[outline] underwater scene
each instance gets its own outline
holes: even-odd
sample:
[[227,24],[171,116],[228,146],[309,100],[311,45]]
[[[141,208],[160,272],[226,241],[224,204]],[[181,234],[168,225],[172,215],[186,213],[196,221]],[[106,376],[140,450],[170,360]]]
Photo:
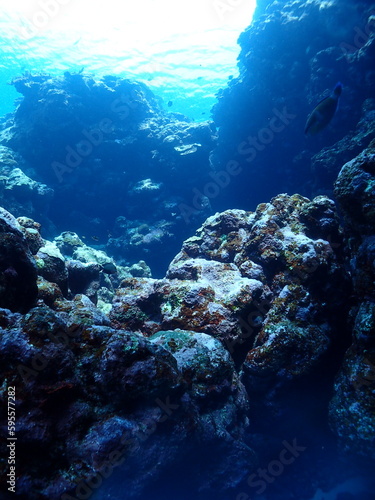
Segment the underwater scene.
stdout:
[[362,0],[189,0],[105,0],[0,0],[0,432],[0,500],[375,500],[375,2]]

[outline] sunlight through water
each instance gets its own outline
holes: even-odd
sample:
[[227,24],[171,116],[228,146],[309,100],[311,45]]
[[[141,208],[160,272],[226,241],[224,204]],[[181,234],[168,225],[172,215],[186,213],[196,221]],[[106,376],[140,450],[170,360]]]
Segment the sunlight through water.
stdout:
[[0,77],[3,99],[0,115],[13,110],[13,99],[20,96],[6,82],[26,71],[33,72],[47,72],[56,76],[66,71],[76,72],[81,71],[98,75],[112,74],[143,81],[161,98],[164,105],[169,102],[172,111],[181,112],[196,120],[208,119],[217,91],[226,84],[228,77],[237,75],[236,61],[239,51],[237,40],[241,32],[250,24],[255,7],[255,0],[191,0],[187,2],[171,0],[144,0],[130,1],[108,0],[95,3],[88,0],[0,0],[0,24],[1,32]]

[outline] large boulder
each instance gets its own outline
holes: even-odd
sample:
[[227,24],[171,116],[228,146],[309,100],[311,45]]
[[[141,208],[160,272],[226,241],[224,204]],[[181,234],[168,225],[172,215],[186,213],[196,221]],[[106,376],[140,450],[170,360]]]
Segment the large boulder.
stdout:
[[167,329],[180,329],[204,332],[220,340],[238,363],[243,363],[243,380],[248,390],[257,392],[279,387],[308,373],[322,364],[345,320],[337,317],[332,312],[345,305],[350,288],[348,278],[342,266],[341,248],[342,244],[334,203],[326,197],[318,197],[311,201],[298,195],[279,195],[269,202],[259,205],[255,213],[238,210],[229,210],[209,218],[194,236],[185,241],[181,251],[170,264],[165,278],[161,280],[131,278],[123,280],[116,292],[111,313],[111,320],[123,328],[136,329],[148,335]]
[[[0,338],[1,376],[7,378],[9,385],[17,387],[17,436],[20,442],[17,466],[17,497],[33,500],[58,500],[70,496],[77,497],[94,491],[101,484],[101,494],[116,499],[124,498],[124,490],[128,499],[140,499],[146,487],[168,475],[171,467],[186,460],[192,464],[194,482],[190,486],[194,492],[203,487],[219,492],[230,490],[244,479],[256,462],[255,454],[244,440],[249,423],[246,413],[248,406],[246,392],[235,370],[233,362],[219,341],[206,334],[189,331],[160,332],[150,340],[135,332],[111,328],[87,298],[77,296],[71,303],[61,301],[60,310],[54,310],[45,305],[39,305],[23,315],[4,309],[0,310],[1,333]],[[33,448],[34,462],[31,469],[28,453],[24,452],[28,446]],[[186,470],[182,465],[178,471],[182,481]],[[5,476],[6,463],[0,469]],[[103,481],[111,474],[113,481]]]

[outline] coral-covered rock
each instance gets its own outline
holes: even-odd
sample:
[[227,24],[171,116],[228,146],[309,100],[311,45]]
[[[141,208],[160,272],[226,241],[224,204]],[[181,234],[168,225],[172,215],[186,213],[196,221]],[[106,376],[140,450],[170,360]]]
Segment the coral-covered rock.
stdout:
[[76,233],[69,231],[65,231],[55,238],[54,241],[56,245],[64,256],[73,257],[73,252],[80,247],[84,247],[85,245],[83,241],[79,237]]
[[[33,500],[59,500],[64,494],[79,495],[90,488],[92,478],[102,479],[114,471],[115,482],[103,483],[103,493],[115,498],[126,488],[128,499],[141,497],[143,489],[152,481],[166,473],[181,459],[189,460],[193,453],[213,453],[213,460],[192,462],[194,488],[209,487],[219,491],[234,487],[255,464],[255,453],[244,443],[245,431],[248,425],[246,393],[235,372],[233,362],[219,342],[208,335],[192,332],[163,332],[151,341],[140,334],[109,328],[93,317],[89,323],[82,318],[83,309],[96,309],[90,300],[77,296],[75,302],[61,301],[60,312],[41,304],[23,316],[3,309],[0,313],[2,332],[0,336],[1,376],[6,376],[9,384],[17,386],[17,435],[20,441],[17,469],[17,494]],[[24,446],[32,447],[35,459],[31,470],[28,454],[23,452]],[[203,484],[199,477],[203,474],[205,478]],[[173,338],[179,339],[174,345]]]
[[[375,41],[373,34],[373,16],[374,2],[348,1],[295,0],[288,2],[258,2],[253,22],[240,36],[239,77],[231,79],[226,87],[219,92],[218,100],[213,109],[213,119],[218,128],[218,145],[211,155],[211,162],[216,175],[225,179],[225,172],[235,163],[238,175],[229,177],[226,187],[210,202],[218,212],[236,199],[236,207],[253,209],[255,205],[282,192],[297,192],[310,198],[322,193],[332,197],[332,185],[343,164],[361,152],[374,136],[374,119],[373,64]],[[331,93],[338,80],[344,84],[339,108],[331,123],[320,135],[304,140],[303,133],[306,119],[319,101]]]
[[155,285],[159,282],[151,278],[133,278],[123,280],[120,285],[120,288],[116,290],[116,294],[113,300],[113,307],[110,315],[111,321],[132,331],[141,331],[145,334],[151,334],[161,329],[158,319],[160,318],[160,305],[161,299],[155,291]]
[[36,300],[37,294],[37,273],[35,264],[25,238],[17,221],[11,214],[2,208],[0,210],[0,306],[15,311],[25,312],[33,305]]
[[52,283],[40,276],[39,275],[37,280],[38,294],[38,299],[42,300],[46,305],[53,308],[56,300],[63,301],[64,299],[63,295],[58,285],[54,283]]
[[42,238],[40,234],[41,224],[29,218],[25,217],[18,217],[17,220],[21,227],[21,231],[22,231],[25,237],[29,247],[33,255],[36,255],[40,248],[44,246],[46,241]]
[[[145,280],[124,280],[116,293],[111,314],[112,319],[122,325],[142,330],[144,333],[151,334],[161,328],[186,328],[196,331],[204,331],[226,342],[237,341],[242,335],[239,319],[250,310],[252,301],[262,301],[267,299],[268,288],[263,286],[259,281],[243,277],[234,265],[196,259],[179,266],[180,276],[185,276],[188,269],[188,279]],[[175,277],[177,265],[172,265],[173,272]]]
[[72,294],[84,294],[96,304],[97,298],[97,293],[100,286],[100,272],[101,268],[99,264],[93,263],[85,263],[75,260],[69,260],[67,263],[69,288]]
[[329,412],[331,426],[339,440],[340,447],[348,454],[356,454],[375,461],[375,453],[373,443],[373,438],[375,431],[374,406],[375,399],[374,395],[375,387],[375,307],[373,302],[363,302],[360,306],[356,316],[353,333],[354,337],[352,346],[348,349],[335,385],[335,393],[331,401]]
[[132,400],[135,404],[139,404],[144,400],[158,396],[166,395],[181,384],[180,376],[175,359],[165,349],[161,349],[157,344],[153,344],[140,335],[120,331],[118,335],[113,335],[104,350],[98,367],[99,384],[104,395],[109,398],[110,402],[117,407],[128,404]]
[[352,332],[352,344],[346,352],[343,362],[336,379],[334,396],[331,401],[329,414],[331,427],[338,438],[340,446],[347,454],[363,456],[374,460],[373,437],[375,430],[374,414],[373,410],[375,402],[375,310],[374,306],[375,296],[374,278],[375,274],[375,214],[374,210],[375,196],[375,170],[374,141],[363,152],[343,166],[335,185],[335,193],[343,216],[346,239],[346,252],[353,283],[353,305],[348,319]]
[[174,355],[177,361],[177,365],[188,388],[189,394],[196,411],[196,426],[195,430],[197,445],[202,461],[195,462],[194,468],[208,471],[203,481],[195,479],[197,474],[191,474],[191,481],[195,489],[225,491],[245,478],[244,470],[256,460],[253,450],[247,446],[244,439],[249,425],[247,414],[248,408],[248,399],[246,391],[236,372],[232,358],[220,342],[209,335],[197,332],[177,330],[159,332],[151,338],[152,342],[162,346]]
[[36,263],[38,270],[38,274],[49,281],[58,285],[64,296],[66,296],[68,292],[68,273],[65,260],[63,256],[55,244],[48,241],[46,241],[44,246],[40,248],[36,256]]
[[65,300],[55,300],[54,306],[56,310],[64,314],[64,316],[69,327],[74,327],[98,325],[109,325],[109,320],[105,314],[95,307],[92,301],[86,296],[82,294],[77,294],[72,301]]
[[255,213],[231,210],[210,217],[194,236],[185,241],[181,251],[172,262],[164,280],[138,279],[124,280],[116,292],[110,318],[124,328],[136,329],[149,336],[162,329],[203,332],[221,340],[235,359],[241,362],[246,358],[243,367],[243,379],[249,390],[268,390],[305,375],[321,363],[342,325],[332,312],[346,304],[349,287],[348,277],[342,267],[341,236],[334,203],[326,197],[318,197],[311,201],[298,195],[279,195],[269,203],[259,205]]
[[227,396],[240,393],[244,405],[247,400],[245,391],[236,373],[232,358],[219,341],[211,336],[203,333],[176,329],[168,331],[160,331],[154,335],[150,339],[154,344],[162,346],[173,354],[183,378],[191,391],[191,396],[197,404],[204,404],[209,400],[213,405],[213,398],[216,397],[218,406],[227,400]]
[[343,166],[335,184],[335,195],[345,218],[345,222],[352,232],[364,234],[373,234],[375,225],[375,142],[373,141],[368,148]]
[[[241,276],[239,269],[232,263],[218,262],[197,258],[172,262],[167,275],[175,278],[168,283],[160,286],[160,293],[169,300],[164,300],[161,308],[163,328],[187,328],[197,331],[203,331],[227,343],[238,342],[242,335],[240,319],[245,317],[250,311],[253,303],[266,301],[270,294],[268,287],[258,280]],[[186,271],[191,272],[190,280],[181,279],[181,276],[186,275]]]

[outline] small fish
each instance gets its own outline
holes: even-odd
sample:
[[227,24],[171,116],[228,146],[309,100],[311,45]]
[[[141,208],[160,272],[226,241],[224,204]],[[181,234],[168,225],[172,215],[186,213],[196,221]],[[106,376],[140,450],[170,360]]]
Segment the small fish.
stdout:
[[91,236],[91,239],[94,241],[98,242],[100,239],[98,236]]
[[169,100],[171,101],[168,101],[167,106],[170,107],[173,105],[173,101]]
[[103,264],[102,265],[102,271],[107,274],[115,274],[117,273],[117,269],[115,265],[111,262],[107,262]]
[[336,111],[338,104],[339,98],[341,94],[342,90],[342,85],[339,81],[335,87],[331,95],[325,98],[319,102],[308,118],[305,127],[305,135],[314,135],[321,131],[329,124],[333,117]]

